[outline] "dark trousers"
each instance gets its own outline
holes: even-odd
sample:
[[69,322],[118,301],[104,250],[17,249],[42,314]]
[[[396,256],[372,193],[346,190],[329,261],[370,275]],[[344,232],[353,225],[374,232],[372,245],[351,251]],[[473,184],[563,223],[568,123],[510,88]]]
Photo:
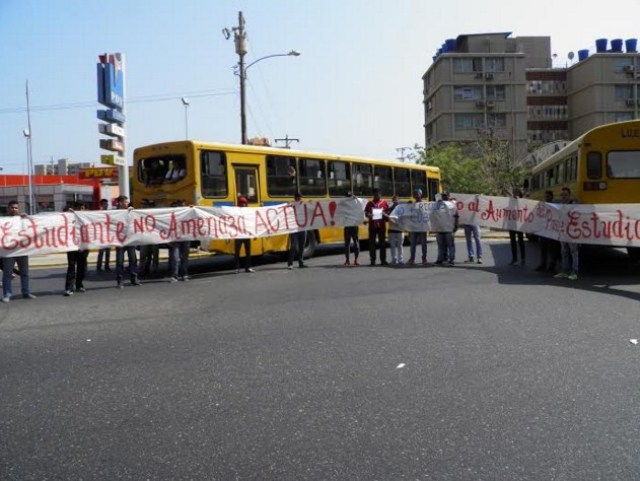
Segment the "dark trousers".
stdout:
[[359,254],[360,250],[359,243],[359,226],[348,226],[344,228],[344,253],[347,260],[349,260],[350,256],[350,249],[351,243],[352,241],[354,246],[353,250],[355,259],[358,259]]
[[512,261],[514,262],[518,260],[517,251],[518,246],[520,251],[520,256],[521,261],[525,261],[525,251],[524,236],[522,232],[509,230],[510,243],[512,256]]
[[540,268],[551,270],[555,270],[557,262],[560,257],[560,245],[559,241],[543,237],[539,237],[538,240],[540,247]]
[[[386,264],[386,232],[384,226],[380,227],[373,227],[369,226],[369,251],[371,264],[376,262],[376,247],[378,246],[380,251],[380,260],[382,264]],[[377,238],[378,245],[375,244]]]
[[299,265],[304,265],[303,259],[304,247],[306,240],[306,231],[300,231],[302,232],[291,233],[289,239],[290,243],[290,247],[288,257],[288,265],[292,265],[295,257],[297,257]]
[[132,282],[137,281],[138,277],[136,250],[135,246],[128,246],[124,247],[116,247],[116,279],[119,284],[123,282],[124,276],[124,261],[125,251],[128,257],[128,267],[130,278]]
[[104,263],[104,267],[105,269],[109,269],[110,257],[111,248],[109,247],[105,247],[107,248],[103,248],[99,249],[98,253],[97,262],[97,269],[100,270],[103,268],[103,261]]
[[245,256],[244,269],[247,271],[252,267],[251,262],[251,239],[248,238],[244,239],[235,239],[235,263],[236,269],[240,269],[240,254],[242,246],[244,245],[245,251]]
[[80,250],[78,251],[71,251],[67,252],[68,267],[66,275],[65,288],[66,291],[72,291],[84,287],[83,283],[85,276],[87,265],[87,259],[89,252],[88,250]]

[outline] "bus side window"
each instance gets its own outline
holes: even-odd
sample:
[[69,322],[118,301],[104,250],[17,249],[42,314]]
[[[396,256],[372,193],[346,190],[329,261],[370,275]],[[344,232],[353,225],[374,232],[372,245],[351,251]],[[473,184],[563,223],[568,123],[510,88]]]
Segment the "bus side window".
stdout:
[[598,179],[602,177],[602,156],[600,152],[587,152],[587,178],[592,179]]

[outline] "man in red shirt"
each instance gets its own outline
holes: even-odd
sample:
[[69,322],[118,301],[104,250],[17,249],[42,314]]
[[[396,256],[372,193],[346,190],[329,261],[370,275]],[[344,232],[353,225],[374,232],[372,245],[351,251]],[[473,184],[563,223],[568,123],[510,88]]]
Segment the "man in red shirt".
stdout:
[[368,219],[369,231],[369,247],[371,266],[375,265],[376,261],[376,237],[379,244],[381,265],[387,265],[386,258],[386,221],[383,214],[388,213],[389,209],[388,203],[381,199],[378,189],[373,189],[373,199],[368,202],[365,207],[365,215]]

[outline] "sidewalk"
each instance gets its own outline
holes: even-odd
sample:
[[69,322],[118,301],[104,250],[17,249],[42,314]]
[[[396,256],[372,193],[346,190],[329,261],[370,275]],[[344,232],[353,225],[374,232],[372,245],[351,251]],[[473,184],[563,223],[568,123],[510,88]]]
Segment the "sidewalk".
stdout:
[[[67,258],[66,253],[51,254],[36,256],[30,256],[29,263],[31,268],[42,268],[67,267]],[[487,228],[480,228],[482,239],[509,239],[508,231],[496,230],[491,230]],[[201,258],[210,256],[211,254],[206,252],[193,250],[190,254],[191,259]],[[89,253],[88,264],[91,266],[95,266],[97,259],[97,250],[93,250]],[[168,261],[168,253],[167,249],[160,249],[160,261]],[[464,229],[460,228],[454,236],[458,239],[464,239]],[[112,249],[111,256],[111,260],[112,268],[115,268],[115,249]],[[435,240],[434,236],[430,236],[429,240]]]

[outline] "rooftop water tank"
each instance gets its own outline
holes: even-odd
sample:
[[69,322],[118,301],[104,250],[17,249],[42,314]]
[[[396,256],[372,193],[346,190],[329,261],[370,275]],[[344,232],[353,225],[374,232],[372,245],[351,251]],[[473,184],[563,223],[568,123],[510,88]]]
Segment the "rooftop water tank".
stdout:
[[595,44],[596,42],[596,52],[598,53],[602,53],[607,51],[607,49],[608,39],[604,38],[600,38],[602,39],[596,39]]
[[625,40],[625,44],[626,52],[629,53],[636,53],[637,51],[637,39],[633,38]]
[[623,39],[612,39],[611,42],[611,51],[617,53],[622,52],[623,43]]
[[578,50],[578,60],[581,61],[585,60],[588,58],[589,54],[589,50],[587,49],[581,49],[583,50]]
[[446,39],[445,42],[448,51],[453,52],[455,51],[457,47],[457,43],[456,39]]

